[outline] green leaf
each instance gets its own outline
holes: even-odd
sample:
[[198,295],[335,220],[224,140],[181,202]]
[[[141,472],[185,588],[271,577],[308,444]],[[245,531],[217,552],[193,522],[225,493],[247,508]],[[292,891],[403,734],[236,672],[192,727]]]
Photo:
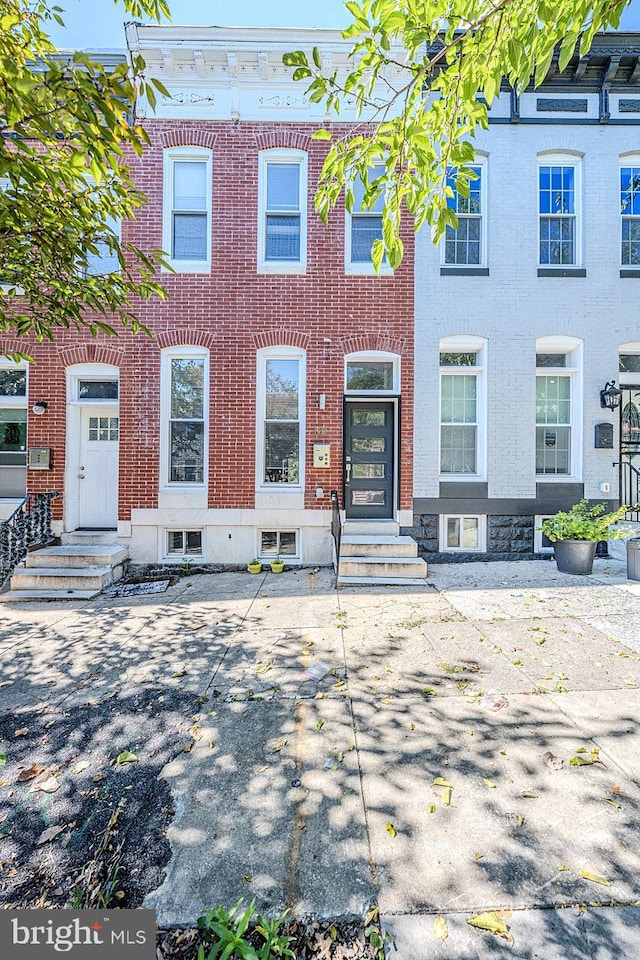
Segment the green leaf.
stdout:
[[315,131],[312,135],[312,139],[324,141],[329,141],[332,139],[332,135],[331,131],[324,129],[320,129]]
[[489,911],[466,919],[466,923],[473,927],[486,931],[498,936],[509,939],[509,929],[507,924],[503,917],[495,911]]
[[133,762],[139,762],[138,756],[131,752],[126,750],[119,754],[115,763],[122,764]]
[[0,766],[2,766],[6,764],[7,760],[7,755],[4,753],[0,753]]
[[609,881],[602,877],[586,870],[580,869],[578,872],[579,876],[586,880],[597,884],[609,886],[611,885]]

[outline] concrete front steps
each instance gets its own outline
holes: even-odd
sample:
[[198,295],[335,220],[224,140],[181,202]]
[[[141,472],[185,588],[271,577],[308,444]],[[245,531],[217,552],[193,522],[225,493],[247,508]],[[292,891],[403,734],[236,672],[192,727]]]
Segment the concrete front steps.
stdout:
[[9,591],[0,594],[0,601],[66,600],[91,599],[100,593],[105,586],[122,577],[129,548],[114,542],[115,533],[87,531],[77,531],[72,534],[62,534],[60,546],[47,547],[28,553],[24,561],[14,571],[11,577]]
[[427,574],[427,563],[418,556],[418,545],[412,537],[399,535],[399,526],[394,520],[379,521],[347,521],[343,524],[338,569],[338,585],[377,584],[402,585],[424,585]]

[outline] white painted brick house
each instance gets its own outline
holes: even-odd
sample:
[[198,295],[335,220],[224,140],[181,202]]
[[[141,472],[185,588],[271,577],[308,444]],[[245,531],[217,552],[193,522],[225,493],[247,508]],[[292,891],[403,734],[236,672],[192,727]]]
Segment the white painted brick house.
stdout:
[[[489,127],[476,140],[478,174],[469,203],[459,204],[460,227],[435,249],[425,229],[416,242],[415,311],[414,534],[427,557],[446,553],[446,559],[526,557],[546,548],[535,528],[544,517],[585,497],[618,505],[622,438],[622,462],[634,462],[634,438],[640,438],[640,415],[633,389],[624,389],[620,410],[602,409],[600,392],[612,379],[626,388],[640,383],[640,194],[636,197],[640,172],[640,36],[634,33],[598,36],[589,57],[573,60],[562,74],[552,71],[541,88],[518,97],[505,88],[489,110]],[[631,488],[622,491],[624,502],[638,497]]]

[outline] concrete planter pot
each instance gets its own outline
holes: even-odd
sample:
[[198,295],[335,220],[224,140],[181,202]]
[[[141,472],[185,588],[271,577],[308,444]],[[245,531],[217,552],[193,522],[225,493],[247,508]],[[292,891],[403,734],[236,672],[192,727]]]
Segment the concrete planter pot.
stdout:
[[575,575],[591,575],[597,545],[594,541],[583,540],[559,540],[554,543],[554,552],[559,572]]

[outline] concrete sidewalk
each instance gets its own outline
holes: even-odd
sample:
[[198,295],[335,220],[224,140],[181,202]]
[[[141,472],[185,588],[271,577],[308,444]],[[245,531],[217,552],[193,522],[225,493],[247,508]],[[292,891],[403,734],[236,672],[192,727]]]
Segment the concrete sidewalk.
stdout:
[[[627,582],[622,563],[598,560],[592,578],[562,576],[550,561],[431,566],[428,588],[335,588],[331,571],[291,571],[281,575],[222,574],[181,580],[164,594],[68,605],[6,604],[0,609],[0,695],[3,709],[48,702],[62,708],[151,688],[196,692],[204,697],[194,747],[163,768],[177,811],[169,832],[172,854],[164,883],[146,899],[162,926],[190,923],[215,903],[255,897],[259,906],[327,917],[362,914],[374,900],[395,942],[388,954],[397,960],[482,957],[635,959],[640,957],[640,730],[640,584]],[[468,916],[503,909],[513,944],[467,925]],[[446,916],[449,936],[443,943],[433,933],[434,915]]]

